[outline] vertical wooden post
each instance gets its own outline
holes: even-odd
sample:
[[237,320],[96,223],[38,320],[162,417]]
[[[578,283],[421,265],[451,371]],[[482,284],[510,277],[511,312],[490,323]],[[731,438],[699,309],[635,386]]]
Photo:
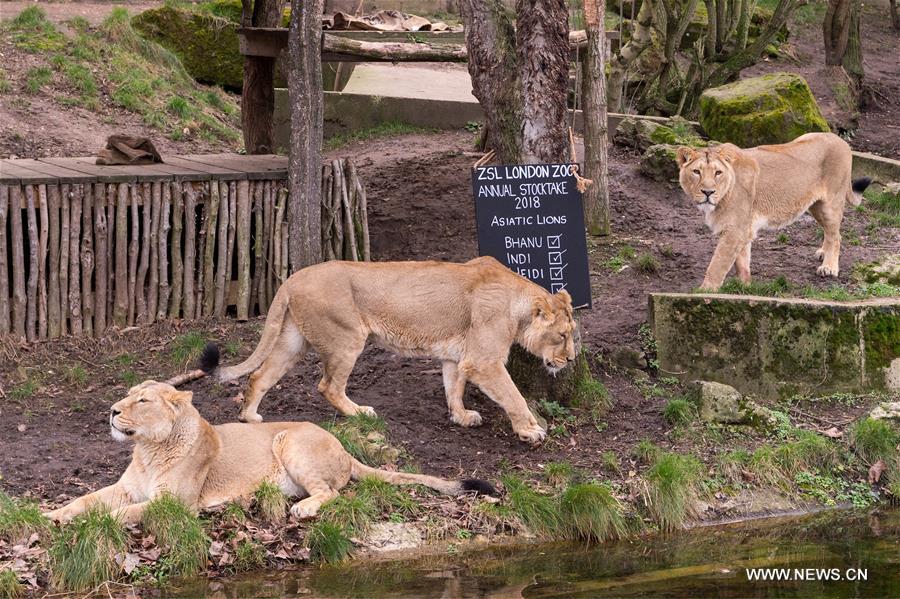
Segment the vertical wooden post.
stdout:
[[49,227],[49,213],[47,191],[47,186],[43,184],[38,186],[39,222],[40,231],[38,259],[38,339],[46,339],[48,335],[48,315],[47,262]]
[[60,226],[60,185],[51,185],[48,189],[49,252],[48,283],[48,337],[57,339],[61,334],[62,330],[60,302],[59,278]]
[[94,293],[94,335],[99,338],[104,334],[107,326],[108,269],[109,250],[107,233],[108,225],[106,212],[107,206],[106,184],[98,183],[95,188],[94,234],[96,241],[96,283]]
[[220,189],[218,181],[212,179],[209,183],[209,193],[205,208],[206,218],[206,244],[204,250],[204,271],[203,278],[204,282],[202,316],[211,316],[213,312],[216,288],[214,265],[220,207]]
[[92,291],[92,281],[94,262],[93,220],[94,186],[90,183],[83,185],[82,226],[82,237],[80,255],[82,299],[81,303],[82,313],[82,328],[85,336],[93,336],[94,322],[94,301],[95,297]]
[[170,301],[169,318],[179,318],[182,301],[182,293],[184,281],[184,274],[182,248],[182,232],[184,224],[184,218],[183,197],[181,183],[171,183],[173,208],[171,256],[172,260],[172,292]]
[[[270,301],[283,281],[282,274],[282,263],[286,261],[286,256],[284,256],[282,249],[283,240],[282,229],[285,211],[285,206],[286,192],[283,188],[277,190],[277,199],[275,212],[274,233],[273,239],[274,251],[274,272],[276,279],[273,289],[273,294],[270,298]],[[323,190],[327,188],[323,186]]]
[[170,293],[170,288],[168,274],[169,265],[168,254],[168,239],[170,227],[171,185],[165,181],[161,186],[160,224],[158,236],[159,294],[156,318],[159,322],[165,319],[168,312]]
[[115,284],[115,296],[113,316],[114,324],[121,329],[128,325],[128,286],[127,282],[128,264],[127,244],[128,240],[127,221],[128,199],[129,185],[125,183],[119,183],[117,187],[117,195],[115,225],[115,270],[114,274]]
[[106,300],[107,302],[107,320],[109,323],[109,316],[114,315],[115,307],[115,288],[116,284],[115,275],[115,259],[114,255],[115,249],[116,229],[115,225],[116,221],[116,209],[118,202],[119,184],[107,184],[107,204],[106,208],[107,214],[106,218],[107,226],[107,248],[111,258],[107,260],[107,271],[108,291]]
[[263,181],[253,181],[251,186],[253,225],[254,232],[252,250],[254,267],[249,300],[250,310],[253,314],[253,306],[258,303],[259,314],[263,313],[262,303],[259,299],[259,291],[264,273],[263,260],[263,209],[262,205],[263,197]]
[[265,242],[263,278],[264,285],[261,288],[261,301],[260,312],[267,312],[270,303],[274,293],[273,288],[273,263],[274,231],[273,227],[274,221],[274,202],[273,183],[270,181],[266,181],[264,189],[264,240]]
[[225,299],[226,273],[230,271],[226,264],[226,260],[230,257],[227,244],[229,233],[233,226],[229,220],[229,195],[227,183],[213,181],[212,184],[218,185],[220,206],[219,210],[217,240],[217,266],[215,286],[215,296],[213,310],[214,315],[218,317],[225,316]]
[[195,301],[194,276],[196,253],[196,202],[197,194],[193,183],[185,182],[183,187],[184,191],[184,249],[183,272],[184,279],[183,290],[183,318],[193,318],[195,311]]
[[151,186],[151,219],[149,231],[149,245],[148,250],[150,255],[149,270],[149,279],[147,291],[147,323],[153,323],[156,319],[159,295],[159,268],[158,264],[159,256],[158,240],[159,236],[161,201],[161,182],[153,182]]
[[[226,269],[225,283],[226,287],[231,286],[232,282],[236,234],[237,228],[237,219],[236,214],[237,208],[237,184],[233,181],[229,183],[228,227],[227,238],[227,246]],[[223,309],[227,310],[227,298]]]
[[27,225],[29,240],[29,267],[27,284],[26,325],[26,337],[29,342],[35,341],[37,337],[37,283],[39,271],[38,266],[38,243],[39,239],[36,210],[34,186],[28,184],[25,188],[27,207]]
[[4,335],[10,333],[9,302],[8,262],[7,255],[7,215],[9,211],[9,186],[4,185],[0,185],[0,335]]
[[140,233],[139,229],[138,200],[140,193],[140,184],[136,182],[127,184],[131,201],[130,206],[131,217],[130,222],[131,235],[129,240],[128,261],[128,312],[127,320],[129,327],[135,323],[136,299],[136,286],[137,276],[139,239]]
[[148,304],[147,297],[148,291],[146,283],[147,274],[150,266],[151,231],[152,211],[151,185],[144,182],[141,186],[141,192],[143,208],[141,215],[142,221],[140,243],[140,257],[136,280],[136,323],[145,324],[149,323],[148,314]]
[[26,300],[24,254],[24,240],[22,228],[22,189],[19,185],[11,187],[9,217],[11,225],[13,286],[12,307],[12,328],[15,335],[21,338],[26,338]]
[[72,333],[78,337],[82,334],[81,294],[80,285],[80,242],[81,214],[83,195],[83,184],[76,184],[71,187],[70,216],[69,283],[69,295],[68,300]]
[[250,181],[242,180],[237,183],[237,246],[238,270],[237,315],[238,320],[245,320],[249,319],[250,299],[250,215],[251,208],[250,201]]

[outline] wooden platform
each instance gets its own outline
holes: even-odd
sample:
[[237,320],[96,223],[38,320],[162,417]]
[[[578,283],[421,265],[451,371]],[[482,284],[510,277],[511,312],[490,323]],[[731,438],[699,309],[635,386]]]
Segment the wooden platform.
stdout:
[[196,181],[279,180],[287,178],[287,157],[275,155],[207,154],[209,155],[163,156],[163,163],[137,166],[111,166],[97,165],[95,157],[65,158],[17,159],[0,159],[0,185],[74,184],[179,181]]

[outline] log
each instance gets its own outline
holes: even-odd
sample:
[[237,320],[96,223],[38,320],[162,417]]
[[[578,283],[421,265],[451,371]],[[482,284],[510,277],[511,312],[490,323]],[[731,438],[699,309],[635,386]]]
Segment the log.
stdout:
[[283,203],[285,207],[285,214],[281,229],[282,251],[282,259],[280,269],[280,280],[283,282],[287,280],[290,272],[289,240],[288,238],[290,229],[289,214],[287,210],[287,202],[289,193],[286,188],[281,188],[279,192],[283,199]]
[[208,193],[206,190],[207,183],[201,183],[198,193],[198,197],[207,196],[207,201],[198,202],[201,213],[201,225],[196,250],[196,265],[195,267],[196,277],[194,311],[193,318],[201,318],[204,299],[203,295],[205,283],[204,279],[205,273],[205,266],[204,266],[208,219]]
[[40,232],[38,254],[38,339],[46,339],[48,335],[47,261],[49,226],[49,211],[46,184],[38,185],[39,227]]
[[210,317],[213,313],[215,293],[214,265],[220,201],[220,190],[218,181],[209,181],[209,197],[205,207],[206,219],[205,227],[206,231],[206,242],[204,250],[203,294],[202,315]]
[[68,298],[69,280],[70,220],[70,209],[71,201],[69,185],[61,185],[60,190],[60,240],[59,263],[53,265],[59,272],[59,293],[61,328],[61,334],[65,335],[69,330],[69,316],[70,312]]
[[217,182],[213,181],[212,184],[218,187],[219,206],[218,229],[216,237],[217,252],[215,290],[215,295],[213,309],[213,314],[218,317],[224,316],[225,310],[226,261],[229,256],[227,244],[230,229],[229,212],[229,201],[228,184],[224,182]]
[[264,285],[261,284],[261,298],[260,313],[267,313],[270,302],[273,295],[273,265],[274,257],[273,253],[274,239],[274,232],[273,228],[274,220],[274,209],[273,186],[272,181],[266,181],[264,188],[263,203],[264,225],[264,258],[263,281]]
[[24,241],[22,227],[22,188],[18,186],[12,186],[10,196],[9,218],[11,225],[13,286],[12,291],[12,328],[15,335],[20,338],[26,338],[26,300],[24,253]]
[[93,218],[94,188],[92,184],[85,184],[83,188],[80,260],[81,274],[81,297],[82,329],[85,336],[93,336],[93,317],[94,313],[92,287],[93,267],[94,269],[93,227],[92,222]]
[[465,46],[453,44],[439,44],[392,42],[370,42],[335,36],[328,34],[323,34],[322,52],[348,55],[382,61],[427,62],[466,62],[467,54]]
[[355,200],[353,203],[353,216],[361,255],[360,259],[364,261],[370,261],[370,237],[367,216],[367,202],[365,190],[358,176],[355,165],[352,160],[346,159],[346,168],[348,175],[348,185],[353,192]]
[[250,310],[252,314],[254,304],[258,305],[258,314],[264,313],[259,289],[265,285],[262,283],[265,272],[263,254],[264,241],[263,216],[263,192],[264,186],[262,181],[251,182],[253,209],[253,227],[254,231],[253,242],[253,274],[250,293]]
[[121,182],[117,187],[117,192],[115,223],[115,257],[114,278],[115,285],[114,296],[113,323],[120,328],[126,328],[128,321],[129,304],[128,283],[128,241],[127,220],[129,185]]
[[194,280],[197,241],[196,228],[196,208],[197,192],[192,182],[184,182],[184,250],[183,273],[184,277],[183,294],[183,318],[194,319],[196,303]]
[[184,272],[182,252],[182,233],[184,222],[184,212],[182,192],[182,186],[178,183],[171,183],[173,208],[171,254],[172,270],[172,290],[170,300],[169,317],[175,319],[180,317],[182,304],[182,295],[184,280]]
[[237,228],[236,209],[237,211],[237,186],[235,182],[230,182],[229,187],[228,226],[225,286],[230,286],[232,281],[234,262],[234,251]]
[[170,183],[161,183],[161,200],[159,221],[158,244],[159,284],[159,297],[156,318],[159,322],[167,317],[171,289],[169,283],[168,272],[169,268],[168,251],[168,241],[170,225],[171,187]]
[[249,181],[238,181],[237,188],[237,241],[238,275],[237,318],[242,321],[249,319],[250,299],[250,191]]
[[47,199],[48,207],[49,244],[48,267],[48,337],[57,339],[61,334],[59,278],[60,224],[59,212],[60,208],[60,186],[51,184],[48,189],[48,195]]
[[137,272],[135,292],[136,296],[136,314],[135,321],[139,324],[145,324],[149,323],[148,314],[148,304],[146,280],[148,271],[150,267],[151,235],[150,237],[152,213],[151,187],[149,183],[143,183],[141,187],[143,203],[140,243],[140,257]]
[[83,196],[83,184],[76,184],[71,187],[70,216],[69,282],[69,306],[71,333],[79,337],[82,333],[82,324],[80,278],[80,251],[81,215]]
[[343,251],[344,243],[343,214],[341,187],[342,185],[343,175],[339,160],[332,161],[332,175],[331,210],[334,215],[334,234],[332,244],[335,257],[339,260],[345,259]]
[[351,198],[349,193],[346,174],[342,164],[341,177],[341,194],[340,198],[343,212],[346,246],[344,252],[344,259],[354,261],[359,261],[359,256],[358,247],[356,239],[356,231],[353,216],[353,210],[351,204]]
[[108,243],[107,198],[107,185],[98,182],[95,187],[94,234],[96,242],[95,262],[96,270],[94,297],[94,335],[99,338],[104,334],[107,326],[108,269],[109,248]]
[[[273,244],[273,262],[274,274],[276,278],[273,289],[273,294],[270,298],[270,302],[278,288],[283,282],[281,274],[281,265],[284,258],[282,251],[282,226],[284,217],[285,203],[285,195],[280,188],[277,192],[277,196],[274,221]],[[326,189],[323,185],[323,190]]]
[[27,209],[26,213],[29,244],[29,265],[27,285],[26,324],[26,338],[29,343],[37,340],[37,291],[38,269],[38,245],[39,239],[34,186],[26,184],[25,189]]
[[138,207],[138,199],[140,195],[140,187],[138,183],[128,184],[130,199],[131,197],[130,210],[131,214],[130,225],[131,232],[128,249],[128,319],[127,317],[128,326],[134,325],[135,321],[137,286],[137,273],[139,254],[140,226]]
[[5,185],[0,185],[0,336],[10,333],[9,302],[9,291],[7,245],[7,216],[9,212],[9,203],[10,187]]
[[110,259],[107,260],[107,271],[108,291],[106,300],[107,302],[107,313],[108,317],[114,313],[115,305],[115,262],[113,254],[115,250],[115,239],[116,207],[118,200],[119,184],[109,184],[107,187],[107,203],[106,208],[107,216],[106,220],[107,224],[107,249],[110,254]]
[[333,248],[334,226],[334,213],[332,207],[332,168],[330,164],[323,165],[322,186],[322,209],[321,213],[322,225],[322,251],[324,260],[327,261],[336,259]]
[[162,186],[161,182],[153,182],[151,186],[151,202],[150,206],[151,218],[149,232],[149,246],[148,250],[150,255],[149,272],[149,279],[147,287],[147,323],[153,323],[156,319],[159,295],[159,235]]

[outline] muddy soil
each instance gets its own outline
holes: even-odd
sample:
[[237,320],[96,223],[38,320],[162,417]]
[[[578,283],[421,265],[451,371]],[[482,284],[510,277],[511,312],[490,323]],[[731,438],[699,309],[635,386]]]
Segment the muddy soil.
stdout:
[[[700,283],[715,241],[676,186],[651,182],[636,171],[637,157],[612,148],[610,176],[614,237],[589,243],[594,309],[580,313],[595,375],[608,386],[616,405],[598,425],[583,417],[566,434],[550,438],[535,449],[518,441],[504,413],[471,385],[466,392],[466,406],[481,411],[486,424],[476,429],[463,429],[449,423],[438,361],[400,358],[373,347],[364,350],[349,381],[348,395],[360,404],[373,406],[387,422],[389,435],[424,472],[450,476],[475,476],[496,479],[502,466],[533,470],[548,462],[564,460],[607,479],[625,475],[602,470],[601,452],[616,451],[627,474],[632,446],[643,438],[703,456],[713,454],[723,442],[673,435],[660,410],[674,390],[643,393],[634,376],[614,366],[608,358],[617,347],[640,348],[638,329],[647,319],[647,294],[652,291],[689,291]],[[102,340],[72,339],[26,345],[0,343],[0,483],[8,492],[52,500],[85,492],[116,479],[128,461],[129,447],[110,440],[107,422],[108,407],[133,383],[148,378],[164,379],[189,367],[173,359],[173,340],[195,330],[233,352],[227,363],[248,356],[258,340],[262,319],[241,323],[228,319],[165,323],[111,335]],[[471,134],[449,133],[360,142],[333,153],[354,156],[369,193],[373,255],[379,260],[466,260],[477,255],[470,179]],[[815,274],[818,225],[804,216],[778,241],[775,233],[764,233],[754,246],[752,271],[756,278],[771,279],[782,274],[797,285],[830,286]],[[330,421],[337,415],[316,390],[321,368],[315,356],[309,356],[268,393],[260,408],[266,420]],[[846,242],[841,256],[841,280],[846,282],[853,263],[900,250],[896,229],[867,229],[867,214],[849,210],[843,227],[845,239],[858,239],[858,245]],[[191,385],[200,412],[215,424],[235,420],[238,407],[229,400],[245,384],[223,386],[204,379]],[[656,274],[641,274],[631,267],[615,272],[603,264],[625,245],[654,256],[661,266]],[[858,415],[865,407],[819,403],[804,407],[805,412],[840,420]],[[35,383],[31,393],[21,384],[27,380]]]

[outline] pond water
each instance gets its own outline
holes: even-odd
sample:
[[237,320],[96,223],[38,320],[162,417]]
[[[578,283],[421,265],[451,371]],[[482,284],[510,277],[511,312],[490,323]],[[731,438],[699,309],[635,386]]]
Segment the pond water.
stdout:
[[[664,537],[652,536],[591,547],[574,544],[533,545],[490,549],[400,561],[352,563],[348,565],[268,574],[222,581],[200,582],[166,593],[165,597],[374,597],[420,598],[493,597],[501,598],[594,597],[871,597],[900,598],[900,509],[868,513],[830,512],[795,518],[783,518],[695,529]],[[752,581],[747,578],[755,568],[771,568],[774,576],[791,575],[792,581]]]

